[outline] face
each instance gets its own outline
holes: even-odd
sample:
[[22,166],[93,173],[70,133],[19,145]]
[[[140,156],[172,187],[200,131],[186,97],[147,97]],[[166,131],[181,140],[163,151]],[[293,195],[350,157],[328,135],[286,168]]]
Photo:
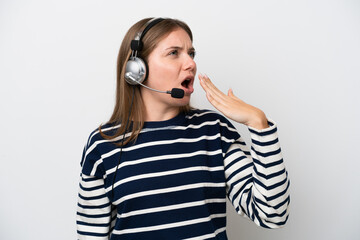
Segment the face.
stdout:
[[173,98],[168,94],[158,93],[141,87],[142,96],[145,103],[148,102],[152,104],[159,104],[159,107],[163,106],[170,107],[176,107],[183,106],[189,103],[190,97],[194,90],[193,85],[196,72],[196,63],[194,62],[195,50],[192,45],[191,39],[184,29],[179,28],[173,31],[162,39],[151,53],[148,58],[149,75],[145,84],[154,89],[165,91],[170,90],[173,88],[179,88],[184,90],[185,94],[184,98],[178,99]]

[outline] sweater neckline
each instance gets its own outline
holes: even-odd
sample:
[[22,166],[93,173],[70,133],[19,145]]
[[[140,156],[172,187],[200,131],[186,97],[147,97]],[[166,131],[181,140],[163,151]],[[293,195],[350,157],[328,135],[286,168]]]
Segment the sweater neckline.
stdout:
[[172,118],[168,120],[160,121],[148,121],[144,122],[144,128],[150,128],[165,127],[178,124],[183,121],[185,120],[185,114],[183,113],[179,113],[179,114]]

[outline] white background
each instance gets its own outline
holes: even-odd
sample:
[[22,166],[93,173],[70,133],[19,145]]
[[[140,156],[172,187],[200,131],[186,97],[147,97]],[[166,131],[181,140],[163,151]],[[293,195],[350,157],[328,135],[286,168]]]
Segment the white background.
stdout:
[[[360,102],[360,2],[348,0],[302,0],[290,1],[270,0],[236,1],[223,0],[209,1],[159,1],[31,0],[0,0],[0,157],[1,163],[0,186],[0,239],[8,240],[31,239],[75,239],[75,217],[81,153],[89,133],[109,118],[114,104],[116,59],[121,40],[129,27],[142,18],[158,16],[178,18],[189,24],[194,34],[194,45],[197,51],[198,72],[206,73],[225,93],[230,86],[237,96],[247,102],[260,108],[277,123],[284,157],[291,181],[291,216],[285,228],[274,230],[263,229],[236,214],[229,204],[228,233],[230,239],[291,239],[360,239],[360,170],[359,144]],[[191,104],[200,108],[211,108],[197,81]],[[237,125],[243,136],[248,137],[247,128]]]

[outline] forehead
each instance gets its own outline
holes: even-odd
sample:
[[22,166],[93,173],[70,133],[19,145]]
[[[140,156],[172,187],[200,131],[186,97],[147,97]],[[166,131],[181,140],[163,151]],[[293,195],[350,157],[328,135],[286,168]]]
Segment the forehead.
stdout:
[[157,45],[157,47],[161,47],[159,48],[166,47],[170,47],[175,46],[180,47],[184,47],[188,48],[192,47],[192,42],[188,34],[185,30],[181,28],[178,28],[172,31],[162,39],[161,39]]

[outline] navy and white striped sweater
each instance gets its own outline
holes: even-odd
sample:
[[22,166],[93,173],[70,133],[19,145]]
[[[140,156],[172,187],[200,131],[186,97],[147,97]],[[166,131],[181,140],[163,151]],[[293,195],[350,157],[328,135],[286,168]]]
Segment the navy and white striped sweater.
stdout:
[[[186,114],[181,114],[171,120],[158,122],[146,122],[135,144],[129,144],[123,147],[121,159],[114,186],[114,199],[110,205],[112,184],[120,153],[120,148],[110,141],[102,138],[98,131],[94,131],[90,136],[84,150],[80,183],[77,218],[78,239],[108,239],[109,225],[111,225],[111,239],[159,240],[164,239],[226,239],[226,197],[228,197],[238,213],[248,217],[261,227],[274,228],[283,226],[288,219],[289,191],[289,182],[281,154],[276,125],[269,120],[270,127],[262,130],[249,128],[252,141],[251,149],[248,149],[235,128],[226,118],[214,112],[206,110],[193,110]],[[103,130],[110,134],[116,127],[104,126]]]

